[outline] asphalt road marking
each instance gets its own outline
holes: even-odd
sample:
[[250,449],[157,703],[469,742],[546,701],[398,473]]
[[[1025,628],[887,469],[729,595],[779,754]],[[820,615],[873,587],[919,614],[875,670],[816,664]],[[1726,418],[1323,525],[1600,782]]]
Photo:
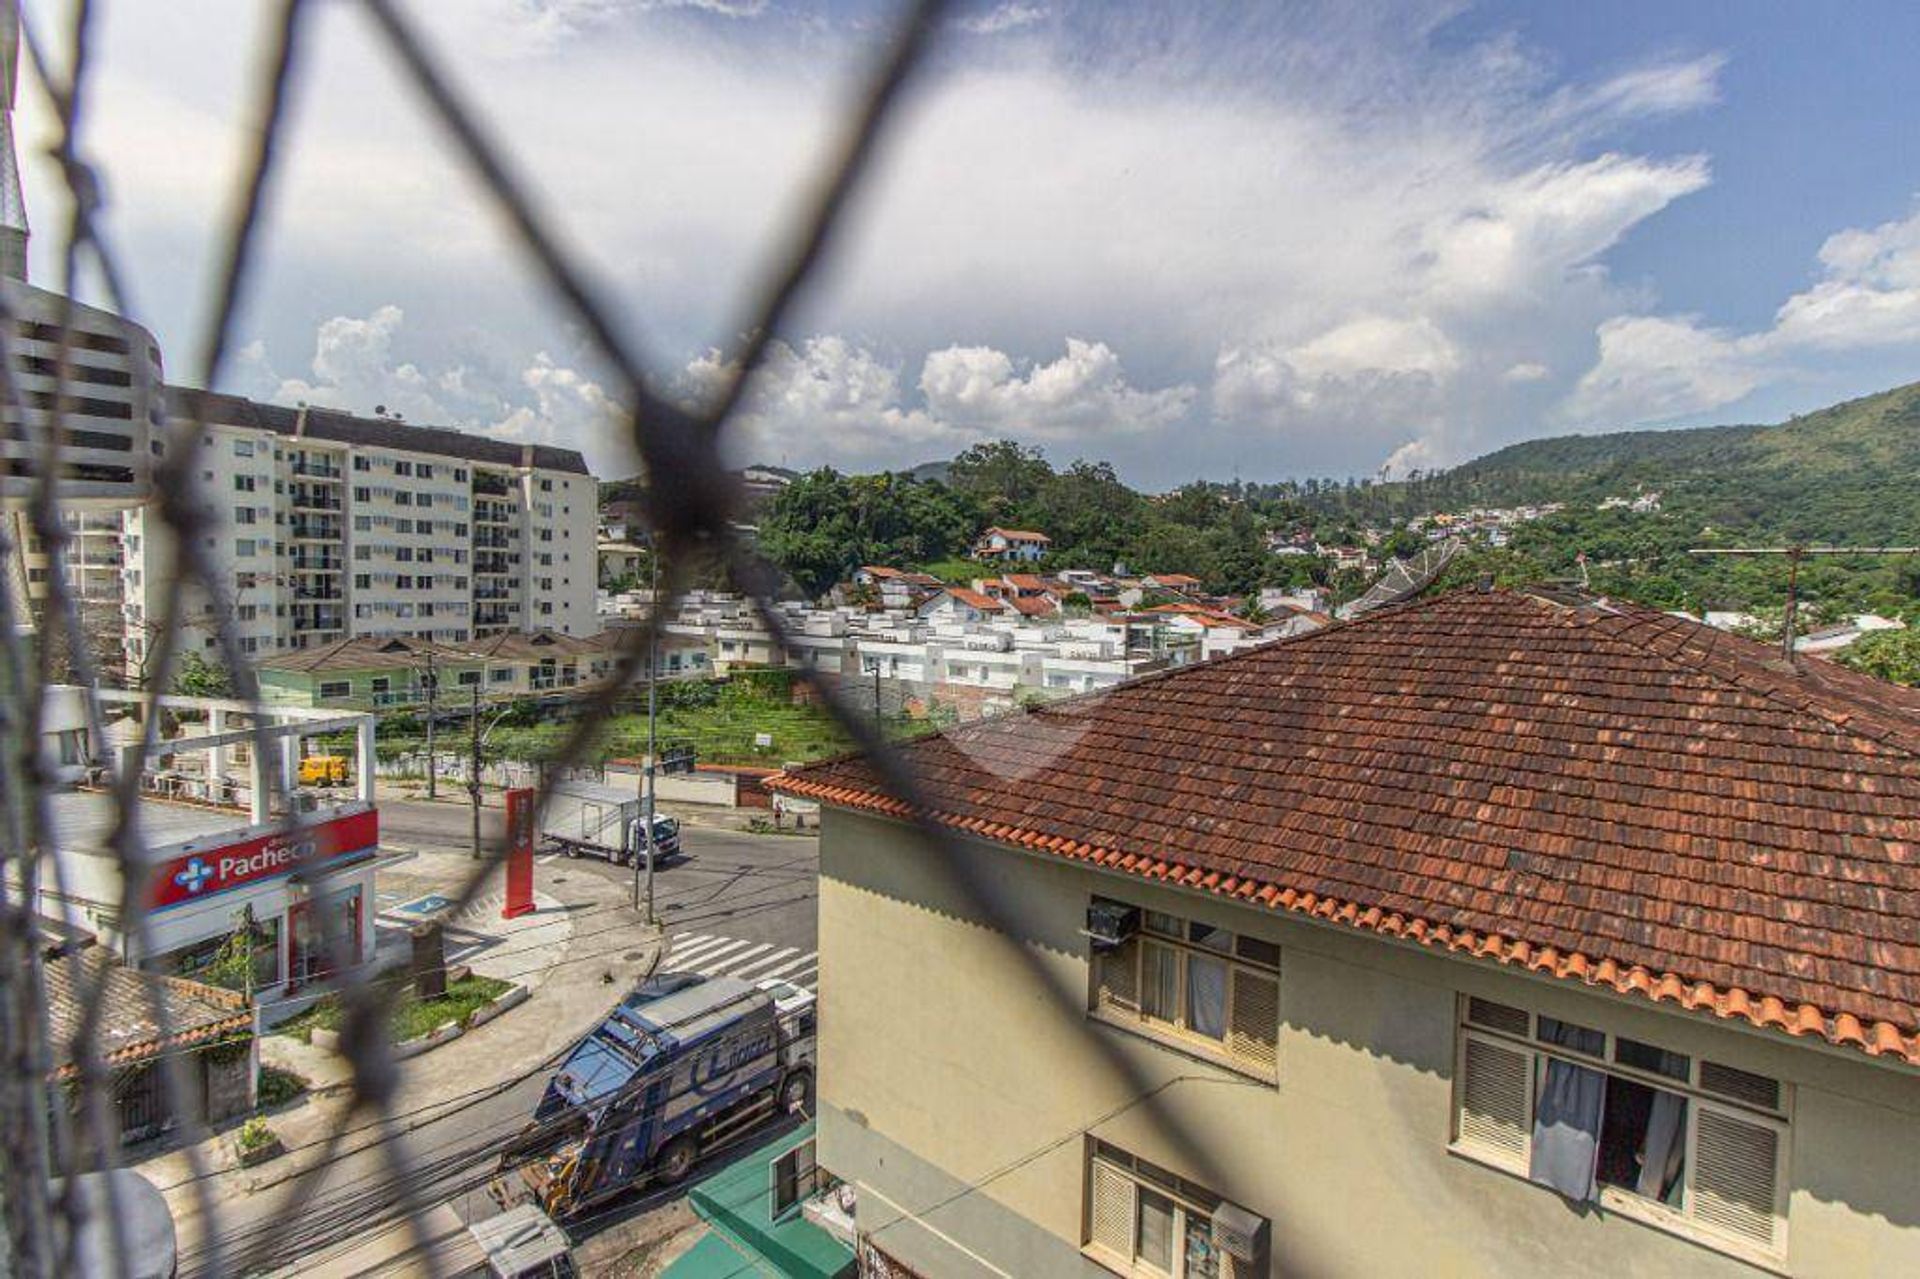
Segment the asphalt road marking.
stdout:
[[732,975],[754,982],[776,977],[812,990],[817,982],[818,951],[800,952],[796,947],[778,947],[773,943],[760,943],[708,934],[687,934],[674,938],[669,964],[669,970],[696,972],[704,976]]
[[733,975],[747,978],[752,974],[751,980],[758,980],[760,976],[770,975],[755,972],[758,970],[791,958],[799,953],[796,947],[784,947],[770,954],[761,956],[750,963],[733,970]]
[[700,970],[703,974],[711,976],[725,972],[731,975],[739,975],[739,966],[773,948],[771,943],[762,943],[746,951],[731,955]]
[[676,967],[709,961],[722,954],[743,948],[752,944],[748,941],[701,935],[687,938],[684,946],[677,940],[669,952],[669,960]]

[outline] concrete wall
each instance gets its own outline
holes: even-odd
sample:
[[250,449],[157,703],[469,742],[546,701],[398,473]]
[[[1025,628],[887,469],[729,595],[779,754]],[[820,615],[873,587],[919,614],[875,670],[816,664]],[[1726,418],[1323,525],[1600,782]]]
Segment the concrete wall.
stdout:
[[[1756,1273],[1743,1261],[1623,1215],[1569,1202],[1523,1179],[1449,1152],[1457,999],[1462,992],[1514,1003],[1779,1078],[1792,1084],[1788,1271],[1808,1275],[1920,1273],[1920,1073],[1573,987],[1042,857],[969,841],[983,889],[1012,923],[1012,939],[979,925],[976,907],[902,824],[829,809],[822,842],[820,1162],[860,1187],[859,1223],[889,1252],[929,1276],[1107,1274],[1081,1256],[1086,1132],[1183,1174],[1272,1219],[1275,1273],[1662,1276]],[[1087,1017],[1086,904],[1096,890],[1272,940],[1283,946],[1279,1085],[1264,1085]],[[1037,988],[1044,981],[1064,995],[1065,1014]]]

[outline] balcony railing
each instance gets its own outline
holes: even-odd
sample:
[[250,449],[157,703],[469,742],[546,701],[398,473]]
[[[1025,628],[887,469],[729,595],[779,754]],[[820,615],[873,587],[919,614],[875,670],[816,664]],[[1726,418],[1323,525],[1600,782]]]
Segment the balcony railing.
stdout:
[[297,457],[292,461],[291,470],[294,475],[316,479],[337,481],[344,477],[342,468],[332,461],[307,459]]
[[340,523],[336,520],[303,520],[295,519],[289,526],[290,536],[295,539],[310,540],[339,540],[343,535]]
[[296,487],[291,494],[291,506],[297,510],[338,511],[342,510],[342,502],[338,493],[321,490],[304,491]]

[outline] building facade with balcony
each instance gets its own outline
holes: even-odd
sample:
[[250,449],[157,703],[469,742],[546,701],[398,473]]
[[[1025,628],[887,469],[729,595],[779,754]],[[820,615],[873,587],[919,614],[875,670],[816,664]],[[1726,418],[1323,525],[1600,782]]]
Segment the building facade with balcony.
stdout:
[[[173,423],[203,422],[198,463],[212,518],[200,548],[228,593],[218,600],[191,589],[183,602],[190,650],[213,651],[217,612],[229,614],[244,650],[257,657],[365,636],[403,636],[434,643],[458,644],[501,633],[543,630],[575,635],[595,632],[596,484],[577,451],[507,443],[456,431],[310,409],[290,409],[229,396],[175,390],[170,405]],[[164,603],[183,576],[170,530],[152,511],[128,512],[123,530],[126,645],[130,669],[143,664]]]

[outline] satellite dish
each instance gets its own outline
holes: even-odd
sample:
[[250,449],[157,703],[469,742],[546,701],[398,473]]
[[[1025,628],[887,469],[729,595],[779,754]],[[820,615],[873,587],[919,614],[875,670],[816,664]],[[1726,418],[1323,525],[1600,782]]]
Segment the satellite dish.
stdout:
[[1393,559],[1378,579],[1358,598],[1338,610],[1341,619],[1351,619],[1412,597],[1432,583],[1463,547],[1459,538],[1448,538],[1426,548],[1411,559]]

